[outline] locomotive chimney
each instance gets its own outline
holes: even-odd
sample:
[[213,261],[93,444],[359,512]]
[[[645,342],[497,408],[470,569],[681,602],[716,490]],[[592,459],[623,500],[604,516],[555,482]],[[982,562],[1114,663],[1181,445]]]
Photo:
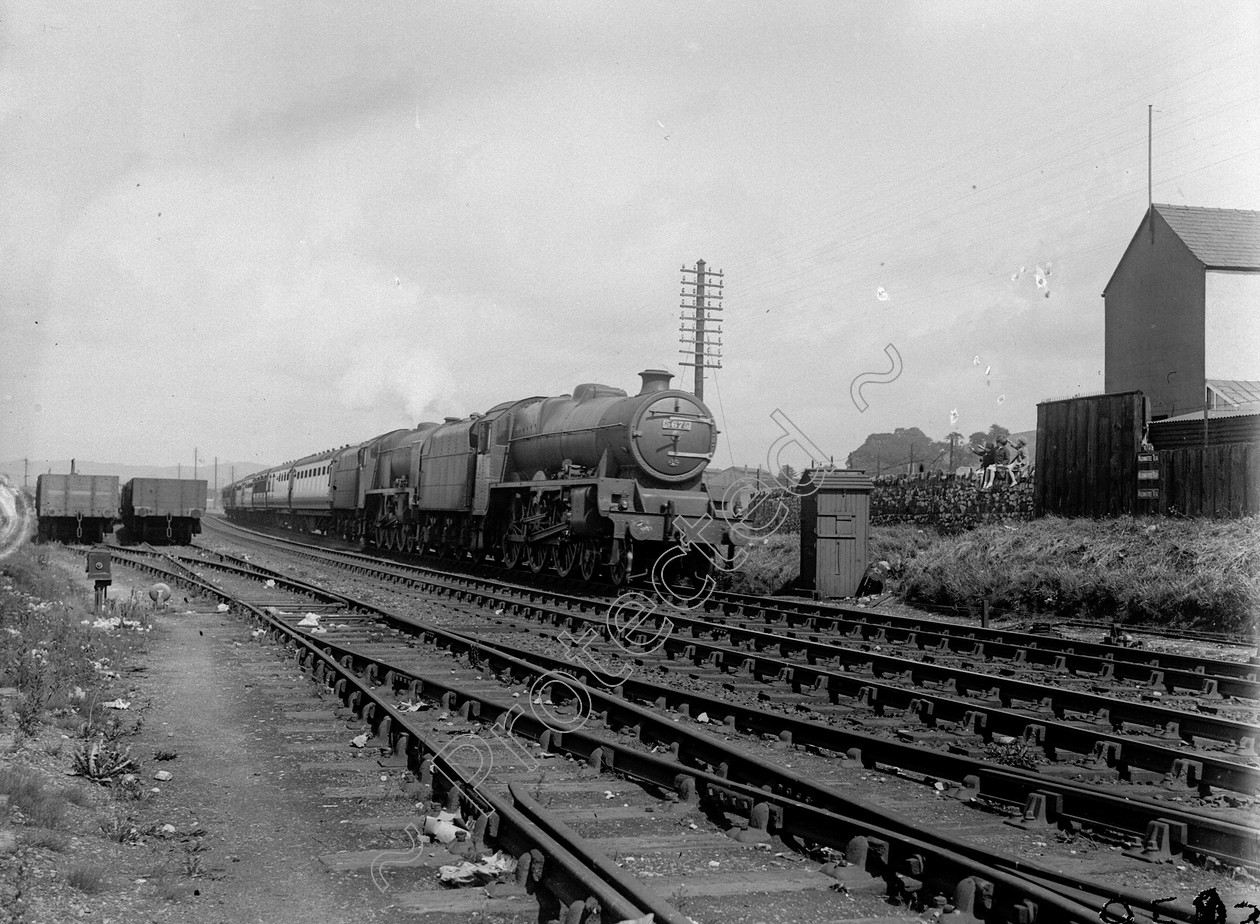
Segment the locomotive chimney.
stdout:
[[668,390],[673,374],[667,371],[658,369],[650,369],[639,373],[642,380],[640,395]]

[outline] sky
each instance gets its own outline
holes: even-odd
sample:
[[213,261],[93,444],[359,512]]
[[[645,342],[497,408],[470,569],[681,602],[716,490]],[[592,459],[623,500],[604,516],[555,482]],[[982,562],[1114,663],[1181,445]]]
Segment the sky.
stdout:
[[871,432],[916,426],[935,439],[1001,424],[1014,431],[1035,428],[1037,401],[1102,391],[1103,288],[1147,208],[1148,105],[1152,106],[1154,202],[1260,209],[1260,5],[1253,2],[629,2],[124,3],[3,2],[0,14],[0,459],[80,458],[147,465],[217,458],[272,463],[525,396],[563,394],[590,380],[637,391],[639,370],[663,366],[690,390],[690,368],[679,364],[681,268],[702,259],[723,273],[722,369],[710,371],[704,394],[722,429],[715,466],[764,464],[785,420],[822,454],[841,460]]

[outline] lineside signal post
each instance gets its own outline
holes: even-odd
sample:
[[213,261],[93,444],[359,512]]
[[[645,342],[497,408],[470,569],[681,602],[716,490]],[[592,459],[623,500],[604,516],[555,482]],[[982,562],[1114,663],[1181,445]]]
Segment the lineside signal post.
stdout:
[[99,612],[104,610],[107,599],[108,588],[112,581],[110,552],[105,549],[94,549],[87,552],[86,572],[91,575],[94,582],[94,608]]

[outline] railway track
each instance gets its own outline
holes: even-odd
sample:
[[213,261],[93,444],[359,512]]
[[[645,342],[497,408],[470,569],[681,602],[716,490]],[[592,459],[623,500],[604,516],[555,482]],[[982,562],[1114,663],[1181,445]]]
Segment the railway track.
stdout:
[[[803,810],[791,803],[801,802],[836,810],[835,814],[853,813],[853,800],[838,799],[832,787],[819,787],[814,780],[784,771],[780,764],[785,758],[777,753],[773,764],[749,754],[747,749],[732,748],[720,740],[737,729],[755,732],[767,722],[775,723],[770,726],[785,729],[784,715],[737,707],[719,700],[712,702],[693,692],[673,690],[660,684],[639,686],[643,681],[635,681],[635,686],[622,690],[623,696],[598,697],[600,725],[607,736],[602,740],[598,735],[585,742],[570,732],[547,737],[548,729],[536,729],[549,748],[563,740],[572,748],[571,755],[590,760],[598,753],[603,766],[610,764],[620,771],[642,759],[645,742],[653,742],[653,747],[666,749],[674,758],[669,769],[677,776],[678,760],[688,761],[688,770],[694,775],[718,770],[717,778],[729,782],[742,780],[758,789],[743,794],[752,799],[764,786],[772,790],[771,794],[785,801],[777,802],[768,799],[744,807],[750,809],[760,804],[774,809],[769,820],[762,823],[763,810],[759,809],[745,824],[757,831],[773,832],[785,844],[794,835],[784,836],[784,832],[797,829],[780,819],[780,813],[786,812],[788,818],[797,818],[794,813]],[[958,783],[952,787],[956,795],[971,799],[1019,802],[1022,798],[1026,807],[1024,823],[1037,827],[1044,820],[1052,826],[1056,823],[1072,828],[1084,821],[1100,826],[1100,819],[1106,817],[1106,799],[1099,794],[1088,794],[1088,787],[1066,786],[1043,780],[1018,781],[1020,775],[1007,768],[988,768],[964,755],[945,755],[940,752],[925,752],[933,757],[932,770],[937,783],[949,778],[951,769]],[[1170,805],[1137,806],[1129,799],[1128,823],[1131,828],[1135,816],[1139,821],[1144,808],[1163,813],[1164,820],[1146,828],[1146,844],[1137,853],[1158,853],[1168,850],[1228,858],[1231,851],[1246,853],[1248,838],[1254,839],[1255,832],[1238,825],[1233,830],[1216,819],[1195,816],[1191,819],[1193,827],[1188,838],[1176,844],[1176,838],[1181,829],[1168,827],[1168,823],[1182,824],[1173,818],[1178,812]],[[476,662],[478,669],[484,671],[487,664],[500,664],[499,674],[505,671],[519,679],[532,676],[535,681],[547,671],[567,667],[572,670],[573,664],[563,658],[549,658],[527,648],[512,650],[511,646],[468,638],[456,633],[445,632],[385,613],[377,614],[395,630],[419,634]],[[405,665],[396,662],[393,654],[364,650],[382,643],[361,635],[363,628],[343,623],[344,628],[332,630],[318,638],[316,644],[340,658],[374,664],[380,676],[386,676],[383,672],[392,671],[396,680],[406,673]],[[906,756],[917,750],[922,761],[925,749],[900,742],[884,742],[880,739],[865,740],[858,737],[867,748],[857,757],[828,763],[848,762],[856,773],[873,767],[913,764]],[[490,716],[512,716],[512,701],[485,695],[478,699],[475,691],[450,687],[442,691],[454,695],[449,704],[462,703],[474,704],[465,712],[479,714],[488,722]],[[913,861],[900,872],[894,871],[895,864],[890,865],[868,855],[866,864],[856,862],[847,867],[848,875],[857,875],[852,866],[873,867],[881,873],[874,878],[894,892],[920,879],[907,870],[922,869],[922,861]],[[841,843],[833,843],[831,850],[849,852],[855,861],[862,852],[862,842],[854,839],[866,836],[865,849],[869,852],[874,842],[877,853],[885,850],[886,837],[854,835]],[[832,749],[809,741],[809,731],[792,724],[792,744],[806,744],[825,753],[845,753],[844,749]],[[280,579],[255,565],[232,565],[225,561],[217,564],[230,571],[234,566],[253,572],[253,579],[280,583]],[[929,906],[939,900],[948,903],[953,899],[966,900],[966,895],[951,895],[947,883],[937,886],[940,895],[933,895]],[[470,607],[487,602],[480,591],[461,591]],[[856,821],[868,823],[886,818],[886,809],[871,810],[875,813],[859,817]],[[681,718],[704,719],[701,710],[709,704],[711,720],[702,723],[680,722]],[[347,599],[334,594],[323,605],[345,608]],[[422,678],[431,692],[439,688],[444,678]],[[613,736],[612,740],[605,740],[614,729],[633,729],[634,736]],[[918,893],[925,887],[921,884],[901,897],[911,900],[922,900]],[[1087,807],[1087,811],[1077,819],[1062,807],[1066,804],[1071,808]],[[520,604],[500,599],[488,600],[502,609]],[[934,845],[938,851],[957,846],[946,838]],[[894,832],[903,837],[923,836],[922,830],[900,831]],[[1045,877],[1043,884],[1055,884],[1054,874],[1042,870],[1038,875]],[[1075,892],[1076,887],[1060,879],[1054,887]],[[659,708],[644,709],[626,700],[652,703]],[[1143,900],[1141,896],[1124,896],[1140,909]],[[1028,786],[1037,783],[1044,784],[1040,792],[1030,792]],[[658,767],[653,778],[660,782],[665,771]],[[1216,851],[1202,848],[1214,837]],[[1000,858],[988,857],[994,868],[1000,868]],[[981,769],[982,775],[960,772],[968,769]],[[195,569],[208,567],[203,563],[185,564]],[[507,626],[508,634],[521,631],[518,626]],[[786,748],[789,742],[780,740],[773,747]],[[672,712],[661,713],[659,706],[672,707]],[[397,581],[411,580],[404,575],[393,577]],[[1233,847],[1219,849],[1233,838]],[[1095,915],[1101,897],[1095,894]],[[969,877],[963,877],[954,882],[955,887]],[[827,825],[834,827],[837,823],[832,819]],[[1065,802],[1062,798],[1066,793],[1071,797]],[[1056,916],[1050,919],[1076,919]],[[1024,796],[1016,790],[1022,785]],[[1055,818],[1056,808],[1063,813]],[[709,831],[714,837],[722,832]],[[579,744],[587,749],[584,755]],[[1003,889],[1014,888],[1008,883]],[[1148,911],[1153,911],[1148,899]],[[834,746],[837,741],[827,739]],[[869,887],[874,883],[864,880]],[[526,717],[517,714],[518,720]],[[1039,830],[1055,830],[1051,827]]]
[[[1260,788],[1254,756],[1255,708],[1238,707],[1239,720],[1208,713],[1198,697],[1189,697],[1193,710],[1131,698],[1142,693],[1119,685],[1106,671],[1084,681],[1099,690],[1099,680],[1111,681],[1113,695],[1065,688],[1065,682],[1078,677],[1068,674],[1052,685],[940,663],[931,655],[919,660],[857,648],[793,637],[670,613],[671,632],[662,633],[659,615],[654,626],[663,639],[652,665],[667,672],[686,662],[728,688],[741,680],[763,698],[774,698],[762,689],[776,683],[792,691],[776,698],[796,710],[822,715],[833,709],[851,712],[854,706],[901,718],[895,732],[912,740],[939,739],[946,726],[962,726],[971,739],[944,743],[963,753],[978,751],[975,734],[985,743],[1013,738],[1040,749],[1046,760],[1057,761],[1061,754],[1088,758],[1088,771],[1125,780],[1164,781],[1190,787],[1206,797],[1214,786],[1250,796]],[[480,600],[518,615],[564,624],[588,641],[603,627],[606,602],[459,576],[342,551],[315,550],[288,545],[295,554],[338,563],[387,582],[405,581],[429,591],[460,597],[475,593]],[[705,642],[704,637],[719,638],[724,644]]]
[[[1260,699],[1260,652],[1255,644],[1233,643],[1254,653],[1247,659],[1229,660],[1195,657],[1116,644],[1058,637],[1051,634],[1000,629],[885,613],[869,608],[804,600],[792,601],[719,591],[707,593],[699,609],[708,618],[725,618],[816,635],[833,635],[879,644],[898,644],[975,659],[1002,660],[1030,669],[1048,668],[1089,677],[1103,676],[1146,685],[1155,690],[1210,698],[1234,696],[1249,699]],[[592,584],[543,574],[530,576],[536,586],[562,595],[590,596]],[[435,573],[466,573],[472,576],[502,579],[501,568],[445,560]],[[244,536],[252,532],[220,519],[209,518],[207,525]],[[611,595],[618,593],[610,584],[602,589]],[[1211,636],[1212,642],[1223,643],[1223,637]]]

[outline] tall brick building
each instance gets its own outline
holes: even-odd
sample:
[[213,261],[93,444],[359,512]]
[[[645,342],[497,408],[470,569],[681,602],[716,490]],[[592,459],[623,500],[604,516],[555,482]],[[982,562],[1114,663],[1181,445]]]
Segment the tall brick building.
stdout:
[[1206,404],[1215,408],[1232,406],[1231,398],[1260,390],[1260,211],[1155,204],[1149,208],[1102,294],[1105,301],[1105,391],[1110,394],[1140,389],[1149,400],[1152,420],[1202,411]]

